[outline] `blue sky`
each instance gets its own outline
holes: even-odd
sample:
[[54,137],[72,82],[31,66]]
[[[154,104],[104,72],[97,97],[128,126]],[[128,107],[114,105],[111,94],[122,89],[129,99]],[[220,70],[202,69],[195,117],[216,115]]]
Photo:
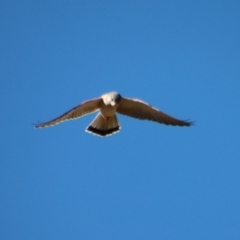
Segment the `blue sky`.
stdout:
[[[45,1],[0,1],[0,8],[0,82],[1,131],[0,172],[0,239],[36,239],[116,239],[240,239],[240,151],[239,147],[240,57],[240,3],[236,1],[56,1]],[[34,129],[33,124],[39,121],[46,121],[56,117],[85,100],[97,97],[112,90],[120,92],[122,96],[139,98],[171,115],[181,119],[190,119],[196,121],[195,126],[188,128],[170,127],[146,121],[139,121],[118,115],[122,128],[119,133],[107,138],[100,138],[83,131],[96,115],[91,115],[50,128]]]

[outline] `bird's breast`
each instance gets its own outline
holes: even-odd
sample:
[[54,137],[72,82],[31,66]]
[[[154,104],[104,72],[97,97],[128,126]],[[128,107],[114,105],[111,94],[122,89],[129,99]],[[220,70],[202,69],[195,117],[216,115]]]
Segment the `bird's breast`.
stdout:
[[109,105],[105,105],[103,102],[100,106],[100,111],[102,116],[106,118],[114,116],[116,112],[117,106],[119,104],[117,104],[114,106]]

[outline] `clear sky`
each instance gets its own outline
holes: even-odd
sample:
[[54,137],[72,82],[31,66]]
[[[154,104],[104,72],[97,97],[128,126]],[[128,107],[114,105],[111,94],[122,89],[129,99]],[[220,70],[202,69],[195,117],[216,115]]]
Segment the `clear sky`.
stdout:
[[[130,0],[114,1],[51,1],[13,1],[1,0],[0,5],[0,105],[1,109],[0,164],[0,239],[8,240],[93,239],[115,240],[130,239],[174,239],[178,240],[195,239],[240,239],[240,124],[240,2],[231,0],[221,1],[134,1]],[[195,126],[189,128],[171,127],[151,122],[138,120],[118,115],[122,128],[119,133],[107,138],[102,138],[86,133],[85,129],[94,118],[95,114],[73,121],[66,122],[50,128],[40,129],[33,128],[34,123],[51,120],[85,100],[91,99],[113,90],[118,91],[122,96],[139,98],[175,117],[195,121]]]

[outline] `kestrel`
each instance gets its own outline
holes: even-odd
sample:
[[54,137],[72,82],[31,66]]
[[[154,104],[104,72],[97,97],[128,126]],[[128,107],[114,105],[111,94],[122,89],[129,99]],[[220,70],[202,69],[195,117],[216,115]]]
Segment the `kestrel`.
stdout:
[[116,113],[122,114],[131,117],[143,120],[149,120],[168,125],[177,126],[191,126],[194,122],[180,120],[170,116],[157,109],[146,103],[138,99],[123,98],[119,93],[115,92],[111,92],[101,96],[101,97],[84,102],[58,117],[50,121],[43,123],[38,124],[34,127],[40,128],[52,126],[61,122],[78,118],[94,112],[99,110],[100,111],[95,118],[91,124],[87,127],[86,131],[95,134],[99,136],[108,136],[119,131],[121,128],[117,118]]

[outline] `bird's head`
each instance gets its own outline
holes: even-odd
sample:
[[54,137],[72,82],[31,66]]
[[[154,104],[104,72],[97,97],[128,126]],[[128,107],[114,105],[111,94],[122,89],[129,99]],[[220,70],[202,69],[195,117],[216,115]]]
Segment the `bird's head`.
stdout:
[[109,105],[114,106],[120,101],[121,97],[121,95],[116,92],[112,92],[105,94],[102,96],[103,102],[104,100],[105,105]]

